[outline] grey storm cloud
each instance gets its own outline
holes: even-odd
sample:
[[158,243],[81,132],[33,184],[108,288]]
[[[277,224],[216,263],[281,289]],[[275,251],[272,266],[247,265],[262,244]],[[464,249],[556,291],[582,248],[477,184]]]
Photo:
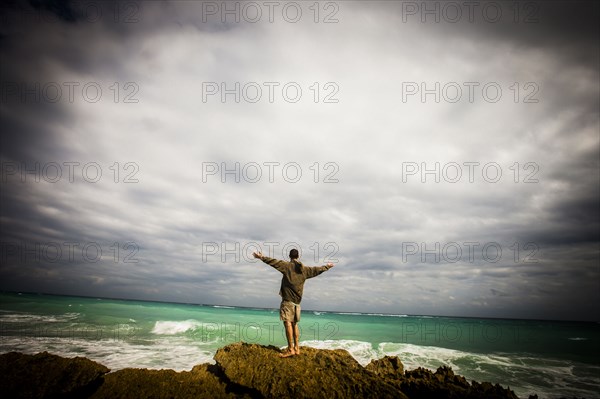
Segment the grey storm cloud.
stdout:
[[[478,2],[471,21],[465,8],[457,22],[445,2],[320,2],[318,19],[308,3],[298,2],[303,17],[293,23],[280,12],[292,2],[280,2],[270,23],[266,7],[260,21],[248,22],[249,15],[220,17],[220,8],[246,10],[247,2],[116,1],[108,2],[17,1],[3,4],[0,33],[1,85],[0,289],[215,304],[276,307],[279,275],[250,257],[256,246],[279,259],[293,246],[300,246],[305,264],[337,263],[326,278],[311,281],[303,304],[312,309],[467,316],[597,320],[599,308],[600,177],[598,4],[593,2]],[[500,7],[497,22],[481,11]],[[502,96],[491,101],[484,97],[500,87]],[[286,101],[299,86],[302,92],[297,102]],[[463,95],[456,101],[448,100],[458,87]]]

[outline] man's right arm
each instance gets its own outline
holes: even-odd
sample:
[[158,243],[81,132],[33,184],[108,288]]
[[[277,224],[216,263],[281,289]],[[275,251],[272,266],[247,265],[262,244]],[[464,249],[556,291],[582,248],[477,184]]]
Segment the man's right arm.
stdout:
[[263,256],[262,253],[258,252],[258,253],[254,252],[254,257],[260,259],[265,263],[271,266],[281,272],[283,272],[284,268],[287,263],[287,262],[273,258],[267,257],[268,256]]

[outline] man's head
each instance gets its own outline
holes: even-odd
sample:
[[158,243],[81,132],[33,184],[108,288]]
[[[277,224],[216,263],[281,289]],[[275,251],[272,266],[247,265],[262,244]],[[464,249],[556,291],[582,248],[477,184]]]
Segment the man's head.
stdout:
[[299,258],[299,253],[297,249],[291,249],[289,255],[289,256],[291,260],[295,260]]

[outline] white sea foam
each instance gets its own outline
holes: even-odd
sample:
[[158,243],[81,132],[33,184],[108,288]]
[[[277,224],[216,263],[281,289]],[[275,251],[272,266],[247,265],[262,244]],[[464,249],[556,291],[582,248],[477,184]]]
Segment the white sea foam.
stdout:
[[353,340],[326,340],[322,341],[316,340],[309,340],[307,341],[302,341],[301,345],[307,346],[319,349],[343,349],[348,351],[357,361],[363,365],[367,364],[373,359],[380,357],[376,350],[373,349],[371,343]]
[[576,341],[583,341],[587,340],[587,338],[581,337],[572,337],[568,338],[569,340]]
[[184,333],[184,332],[196,329],[202,325],[200,321],[189,319],[191,320],[179,321],[157,321],[154,326],[151,332],[155,334],[162,335],[174,335]]
[[391,317],[401,317],[399,318],[409,317],[408,315],[400,314],[391,314],[373,313],[369,313],[365,315],[374,316]]
[[[456,373],[463,375],[469,380],[497,382],[512,389],[521,398],[535,393],[542,397],[554,397],[558,391],[563,396],[573,396],[590,397],[590,389],[600,388],[600,367],[582,366],[570,361],[513,354],[482,354],[445,348],[389,342],[377,344],[356,340],[328,340],[324,341],[302,341],[301,345],[324,349],[345,349],[362,365],[386,355],[399,357],[407,370],[423,367],[433,370],[442,365],[451,366]],[[202,324],[197,320],[156,322],[152,331],[153,335],[137,335],[135,326],[133,331],[119,329],[117,338],[112,330],[102,335],[100,339],[93,339],[99,335],[34,336],[3,336],[0,342],[0,352],[17,351],[32,354],[45,351],[66,357],[85,356],[106,365],[113,371],[129,367],[156,369],[190,370],[195,364],[214,363],[213,358],[217,348],[227,343],[217,334],[209,341],[187,335],[178,335],[197,328]],[[584,383],[589,389],[577,388]],[[259,327],[250,326],[253,330]]]
[[[398,318],[411,317],[405,314],[395,314],[375,313],[371,313],[349,312],[332,312],[333,314],[344,315],[365,316],[369,316],[390,317],[400,317]],[[434,317],[424,316],[415,316],[413,317],[426,318],[432,318]],[[319,313],[323,313],[325,312],[321,312]]]
[[412,344],[382,343],[375,347],[368,342],[353,340],[311,340],[300,343],[303,345],[320,349],[343,349],[348,351],[358,362],[364,366],[374,359],[378,359],[384,356],[397,356],[401,358],[406,368],[411,369],[419,367],[423,367],[435,370],[438,367],[444,364],[452,366],[455,371],[461,368],[452,360],[469,355],[469,353],[444,348],[413,345]]
[[479,370],[484,374],[488,373],[480,367],[481,365],[509,367],[513,365],[513,360],[510,356],[501,354],[483,354],[440,347],[385,342],[378,345],[377,352],[383,356],[397,356],[401,358],[403,363],[407,369],[413,369],[418,367],[422,367],[434,370],[443,365],[451,366],[455,372],[461,372],[465,369],[476,370],[479,366]]
[[45,323],[68,322],[76,320],[82,314],[73,312],[63,314],[53,315],[42,315],[30,313],[19,313],[11,312],[7,314],[0,314],[0,322],[7,323]]
[[195,365],[205,363],[214,363],[214,343],[191,340],[184,337],[164,337],[143,343],[108,339],[103,340],[73,339],[42,337],[26,340],[21,337],[3,337],[0,347],[0,352],[16,351],[28,354],[34,354],[45,351],[64,357],[84,356],[100,363],[115,371],[126,368],[171,369],[178,371],[190,370]]

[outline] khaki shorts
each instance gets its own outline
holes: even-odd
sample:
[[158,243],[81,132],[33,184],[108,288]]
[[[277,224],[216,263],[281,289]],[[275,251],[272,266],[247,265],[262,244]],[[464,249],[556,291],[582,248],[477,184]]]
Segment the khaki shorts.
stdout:
[[296,322],[300,322],[301,309],[300,305],[294,303],[289,301],[282,301],[280,307],[280,319],[283,321]]

